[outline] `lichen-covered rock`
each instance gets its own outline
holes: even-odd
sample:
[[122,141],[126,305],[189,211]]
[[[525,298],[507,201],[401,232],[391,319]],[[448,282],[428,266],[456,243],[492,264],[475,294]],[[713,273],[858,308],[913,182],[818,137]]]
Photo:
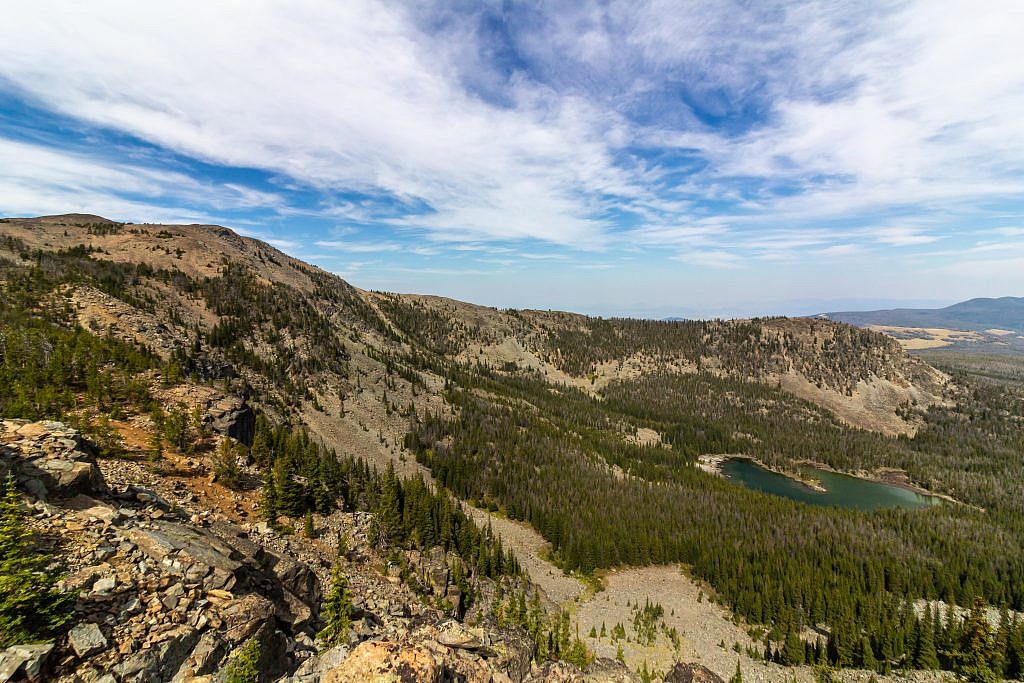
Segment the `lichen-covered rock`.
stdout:
[[499,626],[493,617],[488,617],[482,621],[489,661],[493,669],[505,673],[513,682],[518,683],[528,677],[536,650],[536,644],[526,631],[520,627],[513,625]]
[[321,679],[322,683],[435,683],[441,680],[443,669],[441,664],[429,650],[422,646],[405,646],[393,641],[369,641],[361,644],[337,667],[325,673]]

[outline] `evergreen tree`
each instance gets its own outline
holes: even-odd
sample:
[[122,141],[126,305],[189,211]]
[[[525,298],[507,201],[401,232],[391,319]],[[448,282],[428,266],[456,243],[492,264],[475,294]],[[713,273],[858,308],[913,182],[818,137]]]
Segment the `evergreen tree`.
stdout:
[[222,674],[224,683],[260,683],[260,660],[262,655],[258,638],[252,637],[232,655]]
[[9,472],[3,487],[3,497],[0,501],[0,648],[22,643],[36,642],[51,639],[58,629],[71,619],[71,609],[75,599],[74,594],[61,591],[55,586],[61,577],[51,570],[52,558],[33,547],[32,534],[23,523],[20,497],[16,490],[13,477]]
[[269,469],[264,475],[260,506],[260,511],[263,518],[273,525],[276,524],[276,520],[279,514],[277,493],[273,474]]
[[276,460],[273,473],[274,479],[274,486],[277,498],[277,510],[281,513],[293,517],[297,517],[305,511],[305,496],[306,492],[302,485],[296,480],[296,462],[290,457],[286,455]]
[[743,683],[742,673],[739,660],[737,660],[736,667],[734,675],[730,678],[729,683]]
[[790,630],[785,639],[782,651],[782,664],[789,666],[793,666],[803,664],[805,660],[805,655],[804,644],[795,631]]
[[402,495],[401,486],[396,475],[393,463],[389,462],[381,481],[381,490],[378,502],[375,521],[378,529],[378,545],[388,547],[393,543],[399,543],[402,537]]
[[329,648],[346,642],[351,624],[352,599],[348,584],[348,580],[343,571],[340,556],[336,561],[332,570],[331,586],[323,602],[321,609],[321,615],[325,622],[325,628],[319,632],[319,637]]
[[963,625],[957,650],[951,654],[954,672],[967,683],[994,683],[1000,678],[991,668],[994,651],[992,632],[985,615],[985,602],[980,597],[975,599],[973,606]]
[[864,669],[875,670],[878,665],[870,639],[866,636],[861,637],[861,645],[859,655],[859,666]]
[[939,669],[939,663],[934,640],[934,631],[932,620],[931,610],[926,606],[917,630],[912,663],[914,668],[921,669]]

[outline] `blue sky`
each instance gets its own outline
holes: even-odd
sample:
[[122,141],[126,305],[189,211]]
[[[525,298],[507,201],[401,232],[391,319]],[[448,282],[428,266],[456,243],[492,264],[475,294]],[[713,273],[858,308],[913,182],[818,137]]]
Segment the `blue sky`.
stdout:
[[648,316],[795,313],[899,304],[942,304],[974,296],[1024,295],[1024,4],[1016,0],[975,3],[932,0],[893,2],[372,2],[13,2],[4,4],[9,31],[0,43],[0,215],[88,212],[135,222],[210,222],[256,236],[366,288],[440,294],[485,304]]

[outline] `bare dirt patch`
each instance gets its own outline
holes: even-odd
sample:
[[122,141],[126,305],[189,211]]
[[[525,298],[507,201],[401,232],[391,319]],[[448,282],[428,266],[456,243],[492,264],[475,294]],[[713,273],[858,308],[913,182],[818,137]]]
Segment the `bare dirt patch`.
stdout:
[[[793,681],[809,683],[815,680],[812,667],[788,668],[746,656],[747,646],[760,653],[764,644],[752,641],[743,625],[736,624],[726,609],[708,599],[708,590],[685,575],[680,566],[659,566],[613,571],[605,576],[605,589],[581,601],[575,608],[574,619],[587,645],[597,656],[615,657],[618,645],[622,645],[624,660],[632,668],[646,667],[663,673],[676,661],[697,662],[716,672],[727,681],[732,675],[739,660],[744,681],[764,682]],[[592,627],[600,634],[602,623],[609,634],[616,624],[621,622],[628,635],[633,636],[631,605],[644,605],[646,601],[663,606],[665,628],[676,628],[681,638],[678,653],[660,627],[654,647],[645,647],[633,642],[612,644],[610,637],[594,639],[588,636]],[[940,681],[943,676],[937,672],[914,672],[886,677],[874,674],[877,681]],[[839,679],[845,681],[869,681],[873,674],[866,671],[845,670],[839,673]],[[734,643],[740,643],[740,654],[733,650]]]

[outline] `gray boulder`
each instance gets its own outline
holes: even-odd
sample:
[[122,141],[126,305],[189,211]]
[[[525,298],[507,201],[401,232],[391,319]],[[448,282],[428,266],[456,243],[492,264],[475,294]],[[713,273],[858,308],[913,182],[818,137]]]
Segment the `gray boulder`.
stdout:
[[233,396],[227,396],[217,401],[207,408],[204,420],[206,424],[213,432],[230,437],[246,445],[251,446],[255,431],[256,418],[255,413],[249,404]]
[[98,625],[94,623],[82,623],[71,629],[68,635],[69,644],[79,658],[86,658],[107,648],[108,643]]
[[587,683],[640,683],[641,677],[624,664],[616,660],[608,658],[598,658],[589,664],[584,672],[584,678]]
[[0,683],[6,683],[13,680],[21,680],[36,681],[42,679],[43,671],[48,658],[54,648],[54,644],[27,644],[12,646],[0,652]]

